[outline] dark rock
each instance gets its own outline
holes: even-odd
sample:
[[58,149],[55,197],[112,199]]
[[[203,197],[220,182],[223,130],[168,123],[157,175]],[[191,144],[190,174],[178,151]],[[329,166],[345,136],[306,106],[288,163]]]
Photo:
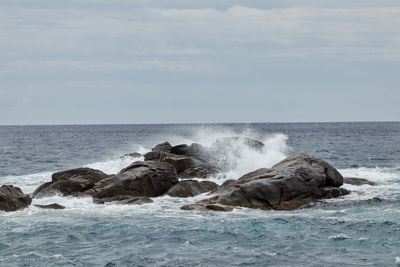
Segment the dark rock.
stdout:
[[170,152],[172,147],[170,143],[166,142],[156,145],[153,149],[152,147],[152,152]]
[[44,205],[35,204],[34,206],[42,209],[65,209],[65,207],[59,204],[55,203],[52,204]]
[[104,179],[97,183],[93,189],[87,191],[85,192],[96,198],[110,198],[122,195],[134,197],[156,197],[164,194],[174,185],[178,182],[175,169],[172,165],[166,162],[152,161],[147,161],[143,162],[139,161],[132,164],[119,173],[108,178]]
[[268,210],[273,209],[278,209],[289,210],[303,207],[319,199],[337,197],[347,194],[347,190],[339,188],[343,183],[343,178],[340,173],[329,164],[322,160],[302,154],[288,158],[269,169],[260,169],[245,175],[234,182],[231,182],[217,189],[214,197],[199,202],[190,207],[200,209],[209,209],[206,205],[215,204],[219,204],[224,206],[256,208]]
[[344,183],[346,184],[357,185],[355,186],[368,185],[374,186],[377,184],[373,182],[363,178],[345,177],[344,179]]
[[205,165],[205,164],[201,166],[194,166],[187,169],[186,169],[180,173],[179,172],[179,177],[184,179],[197,178],[207,178],[211,175],[219,172],[218,171],[216,168],[209,165]]
[[178,155],[195,156],[200,158],[209,156],[210,155],[210,151],[209,148],[207,148],[199,144],[195,143],[194,143],[189,146],[185,144],[178,145],[171,148],[170,153]]
[[160,159],[161,152],[169,153],[170,152],[172,147],[170,143],[166,142],[159,144],[154,147],[151,152],[146,153],[144,156],[145,161],[161,160]]
[[79,177],[84,179],[91,183],[95,183],[109,176],[103,172],[102,171],[89,168],[76,168],[78,169],[74,169],[63,171],[57,172],[52,175],[52,181],[54,182],[64,180],[68,180],[72,178]]
[[194,180],[184,180],[179,182],[168,190],[167,195],[174,197],[191,197],[207,192],[211,191],[217,188],[219,186],[215,183],[210,181],[199,181],[201,182]]
[[54,173],[52,176],[52,181],[44,184],[40,186],[36,189],[32,195],[33,198],[38,198],[55,195],[55,194],[60,193],[64,196],[79,196],[85,191],[89,189],[93,188],[96,183],[108,177],[108,175],[98,170],[87,168],[80,168]]
[[32,200],[30,196],[26,194],[24,194],[20,188],[12,186],[13,185],[4,185],[0,187],[0,211],[4,211],[8,212],[10,211],[14,211],[28,207],[31,204]]
[[188,179],[193,178],[206,178],[213,174],[229,171],[237,166],[237,162],[242,149],[242,145],[248,146],[250,148],[258,151],[262,151],[264,146],[262,142],[253,139],[241,137],[230,137],[228,138],[220,138],[210,147],[206,147],[196,143],[192,143],[191,145],[182,144],[172,147],[171,148],[169,143],[165,143],[158,145],[150,152],[144,155],[146,161],[163,161],[171,163],[175,167],[179,177]]
[[209,204],[205,205],[193,204],[188,204],[190,205],[185,205],[180,208],[183,210],[187,210],[206,211],[222,211],[226,212],[233,211],[233,209],[232,207],[220,204]]
[[160,160],[160,153],[161,155],[160,151],[153,151],[155,152],[151,151],[153,152],[149,152],[144,155],[144,159],[145,161],[149,161]]
[[167,162],[173,165],[176,170],[179,177],[184,178],[207,178],[211,174],[216,172],[216,169],[206,161],[199,157],[187,155],[178,155],[170,153],[161,152],[160,161]]
[[127,199],[121,202],[121,204],[130,205],[140,205],[149,203],[153,203],[153,200],[151,198],[141,197],[135,197],[133,198]]
[[150,198],[144,197],[134,197],[127,195],[124,195],[120,196],[116,196],[109,198],[93,198],[93,203],[98,204],[104,204],[108,202],[111,202],[119,204],[123,204],[128,205],[126,204],[133,205],[140,205],[148,203],[152,203],[154,201]]

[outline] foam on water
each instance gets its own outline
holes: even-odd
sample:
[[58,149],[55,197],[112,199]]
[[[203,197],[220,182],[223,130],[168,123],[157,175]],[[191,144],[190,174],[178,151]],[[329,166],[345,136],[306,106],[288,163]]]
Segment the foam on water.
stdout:
[[[59,195],[33,200],[33,204],[44,204],[59,203],[67,208],[63,210],[45,210],[34,206],[12,213],[1,213],[0,265],[9,266],[27,265],[52,266],[60,264],[79,266],[94,265],[104,266],[108,261],[116,266],[137,265],[171,266],[182,265],[204,266],[211,263],[222,266],[233,265],[313,266],[317,262],[327,266],[346,265],[350,257],[354,262],[353,267],[366,262],[386,266],[388,261],[378,255],[387,255],[391,264],[400,251],[396,248],[400,214],[398,203],[400,196],[400,168],[362,167],[339,169],[344,176],[366,178],[377,183],[376,186],[359,186],[343,185],[353,193],[342,198],[328,200],[309,209],[290,211],[265,211],[249,209],[238,209],[230,213],[182,211],[180,207],[208,196],[204,194],[190,198],[175,198],[167,196],[153,198],[154,202],[141,205],[121,205],[116,203],[94,204],[91,198],[63,197]],[[169,137],[165,140],[153,140],[146,145],[132,144],[142,154],[150,150],[153,145],[169,140],[172,145],[198,143],[209,146],[218,138],[236,136],[247,137],[263,141],[266,146],[263,152],[250,149],[239,141],[225,150],[237,165],[227,173],[210,178],[219,184],[228,179],[236,179],[248,172],[271,166],[290,155],[292,151],[288,144],[288,136],[282,133],[268,134],[255,133],[249,130],[239,132],[222,128],[217,130],[203,127],[189,135]],[[6,176],[0,178],[3,184],[11,184],[21,187],[24,192],[31,193],[41,184],[51,180],[52,171],[18,176]],[[109,157],[104,160],[83,163],[79,167],[84,166],[101,170],[109,174],[116,173],[133,162],[144,158],[123,157],[111,151]],[[368,258],[373,250],[375,256]],[[365,200],[368,205],[359,205]],[[369,252],[362,253],[362,248]],[[22,241],[16,244],[13,240]]]

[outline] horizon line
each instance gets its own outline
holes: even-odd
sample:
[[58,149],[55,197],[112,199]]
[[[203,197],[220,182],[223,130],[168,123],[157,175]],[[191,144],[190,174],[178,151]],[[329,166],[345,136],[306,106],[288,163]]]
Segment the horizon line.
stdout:
[[339,123],[400,123],[400,121],[393,120],[381,121],[376,120],[368,121],[354,121],[293,121],[271,122],[178,122],[156,123],[71,123],[49,124],[0,124],[0,127],[21,126],[21,127],[26,126],[90,126],[123,125],[215,125],[222,124],[220,125],[227,124],[309,124],[316,123],[320,124]]

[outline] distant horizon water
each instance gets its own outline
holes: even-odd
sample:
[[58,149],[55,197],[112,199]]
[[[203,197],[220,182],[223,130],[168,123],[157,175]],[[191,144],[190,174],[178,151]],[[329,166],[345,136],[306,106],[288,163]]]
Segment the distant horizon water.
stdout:
[[191,198],[174,198],[166,196],[155,198],[153,203],[136,206],[112,204],[100,205],[94,204],[90,198],[80,198],[56,196],[33,200],[33,204],[59,203],[67,208],[63,210],[41,210],[34,206],[12,213],[0,213],[0,266],[140,266],[241,266],[245,265],[268,266],[393,266],[400,255],[400,207],[400,122],[346,123],[285,123],[188,125],[184,124],[164,125],[91,125],[0,127],[0,184],[11,184],[19,187],[26,193],[31,193],[40,185],[51,180],[51,174],[57,171],[80,167],[88,167],[112,174],[142,158],[120,157],[133,152],[144,153],[156,144],[167,141],[174,145],[196,142],[207,146],[220,137],[239,136],[253,138],[264,142],[266,149],[262,152],[237,151],[238,165],[226,174],[208,178],[220,185],[228,179],[236,179],[244,174],[262,167],[269,167],[288,156],[298,153],[306,153],[328,161],[345,176],[365,178],[375,182],[376,186],[354,186],[345,184],[344,187],[352,191],[350,195],[341,198],[320,202],[310,208],[293,211],[266,211],[247,209],[238,209],[231,213],[183,211],[179,207],[207,196],[202,195]]

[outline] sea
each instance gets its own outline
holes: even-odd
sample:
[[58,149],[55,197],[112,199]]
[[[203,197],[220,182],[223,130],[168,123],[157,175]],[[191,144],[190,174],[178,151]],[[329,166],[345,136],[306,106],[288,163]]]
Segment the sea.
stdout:
[[376,186],[365,185],[361,186],[344,185],[352,194],[340,198],[317,202],[309,208],[292,211],[266,211],[242,208],[229,212],[212,212],[182,211],[180,206],[208,197],[204,194],[190,198],[157,197],[152,203],[142,205],[94,204],[90,198],[80,198],[56,196],[33,200],[33,204],[58,203],[65,206],[65,210],[43,210],[33,206],[16,212],[0,212],[0,266],[172,266],[400,266],[400,122],[356,122],[352,123],[293,123],[225,124],[113,125],[6,126],[0,126],[0,183],[18,186],[26,193],[31,193],[41,184],[51,180],[52,172],[86,166],[112,174],[140,159],[122,155],[134,152],[144,153],[157,144],[168,140],[172,145],[198,143],[209,146],[219,137],[240,136],[254,138],[265,143],[266,149],[262,152],[250,150],[240,144],[229,146],[238,164],[231,171],[208,178],[220,184],[229,179],[234,179],[262,167],[269,167],[289,156],[298,153],[306,153],[328,161],[345,176],[365,178],[375,182]]

